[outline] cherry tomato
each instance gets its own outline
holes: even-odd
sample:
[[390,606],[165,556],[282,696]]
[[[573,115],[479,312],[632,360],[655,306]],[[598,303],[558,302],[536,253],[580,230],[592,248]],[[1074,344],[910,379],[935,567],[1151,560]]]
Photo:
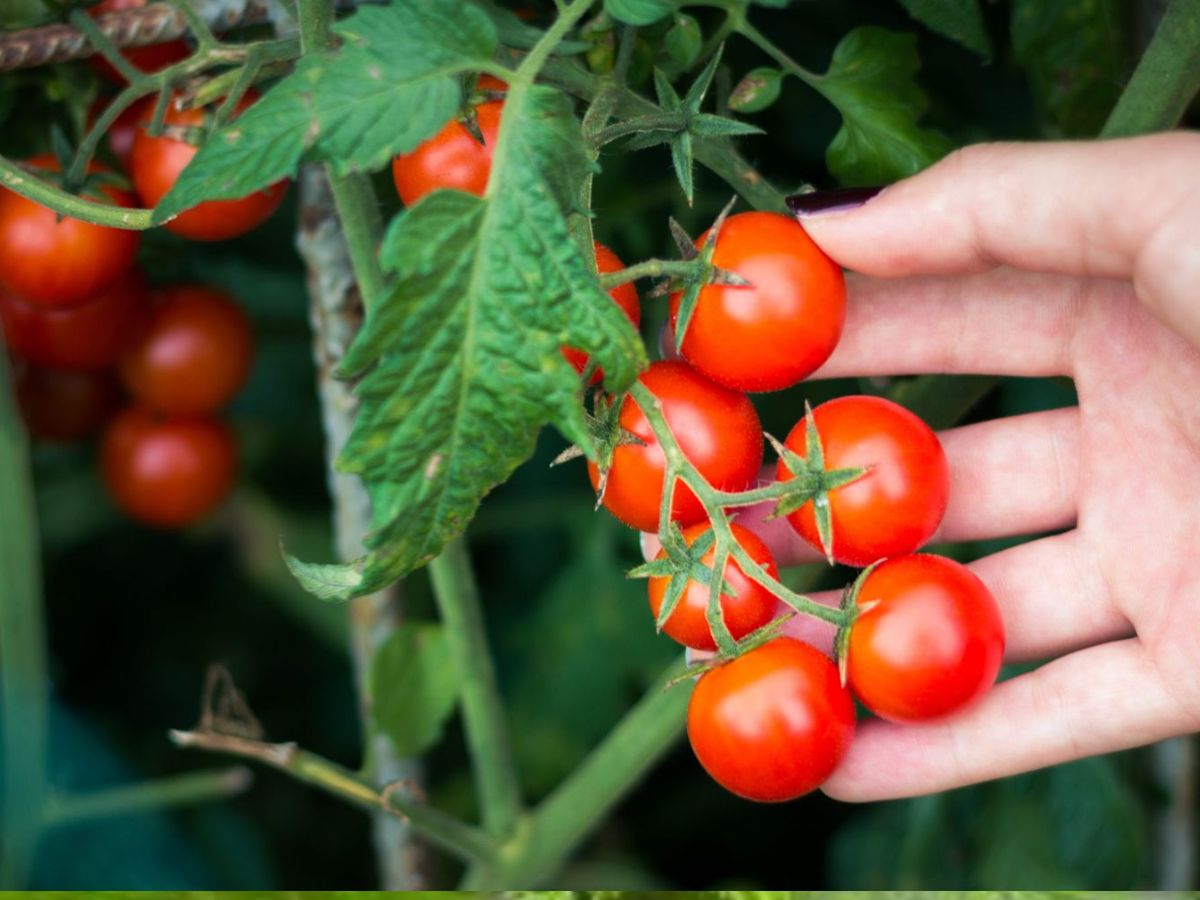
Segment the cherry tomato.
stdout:
[[[748,488],[758,478],[763,452],[763,438],[758,414],[747,395],[718,386],[683,362],[661,361],[653,363],[639,379],[662,403],[664,416],[684,454],[713,487],[734,492]],[[625,524],[642,531],[657,531],[666,459],[645,416],[631,396],[626,396],[619,411],[619,427],[639,438],[644,444],[627,444],[616,447],[602,504]],[[697,496],[680,482],[672,499],[671,518],[684,527],[703,521],[706,514]],[[594,490],[599,488],[599,470],[589,461],[589,474]]]
[[115,376],[110,372],[80,372],[38,367],[21,361],[14,366],[15,395],[22,417],[30,434],[37,439],[55,442],[75,442],[85,440],[100,430],[119,405],[121,394]]
[[[730,558],[724,569],[724,578],[733,593],[723,595],[720,604],[726,626],[734,639],[738,640],[770,622],[777,607],[777,600],[771,592],[745,574],[740,564]],[[716,650],[716,644],[706,618],[710,592],[708,584],[689,579],[683,595],[661,630],[684,646],[702,650]],[[733,523],[731,528],[734,538],[763,569],[774,578],[778,578],[778,570],[768,547],[752,531]],[[666,577],[659,576],[648,579],[648,595],[652,615],[657,619],[670,580]],[[684,530],[684,538],[689,546],[710,529],[709,523],[701,523]],[[701,558],[702,563],[711,567],[714,559],[714,549],[710,548]],[[660,551],[657,558],[665,559],[665,551]]]
[[[818,248],[799,223],[790,217],[770,212],[748,212],[729,217],[720,228],[714,251],[713,264],[748,279],[750,286],[708,285],[702,288],[683,341],[682,356],[718,384],[746,391],[772,391],[791,386],[817,369],[829,357],[841,336],[845,315],[845,285],[841,269]],[[672,326],[677,322],[681,294],[672,296],[670,308]],[[696,243],[700,248],[707,237],[707,231]]]
[[236,473],[236,445],[231,431],[223,421],[207,416],[176,418],[161,417],[135,405],[119,413],[106,429],[101,450],[101,469],[105,484],[115,503],[132,518],[147,524],[164,527],[177,527],[197,521],[217,507],[232,488]]
[[119,282],[81,305],[63,308],[47,307],[28,303],[0,289],[0,318],[5,340],[14,353],[37,365],[75,370],[99,370],[112,365],[132,340],[146,311],[146,290],[143,274],[135,267]]
[[499,132],[503,101],[490,101],[479,104],[475,109],[478,127],[485,141],[482,145],[458,120],[452,120],[439,132],[408,154],[401,154],[394,158],[392,167],[394,183],[400,198],[406,207],[411,206],[428,193],[442,188],[455,189],[479,196],[484,194],[490,173],[492,159]]
[[702,675],[688,704],[687,727],[690,743],[701,765],[722,786],[743,798],[763,802],[779,802],[795,799],[819,787],[835,771],[850,746],[855,730],[855,709],[850,693],[841,684],[834,662],[811,646],[790,637],[780,637]]
[[[187,57],[191,52],[187,43],[180,38],[146,46],[125,48],[121,53],[134,67],[147,74],[153,74]],[[145,7],[150,0],[101,0],[86,11],[94,17],[104,14]],[[97,54],[90,58],[90,63],[98,74],[115,83],[124,84],[126,79],[102,56]]]
[[[629,282],[618,286],[609,291],[609,296],[620,306],[636,329],[640,323],[640,304],[637,290],[633,283]],[[624,268],[624,264],[609,248],[596,242],[594,247],[598,273],[603,274],[619,271]],[[589,355],[572,347],[565,347],[562,352],[565,357],[581,374],[586,367]],[[603,380],[603,370],[598,368],[594,374],[591,383],[598,384]]]
[[138,403],[156,411],[174,414],[192,414],[214,412],[230,401],[244,384],[250,370],[253,354],[253,336],[248,319],[238,304],[223,292],[203,286],[187,285],[161,290],[155,297],[144,329],[120,362],[120,374],[127,389]]
[[[949,468],[942,448],[934,432],[916,415],[889,400],[868,396],[852,396],[833,399],[812,411],[821,442],[826,469],[870,467],[865,476],[829,492],[834,559],[847,565],[865,566],[882,558],[912,553],[932,536],[943,518],[949,494]],[[822,548],[811,501],[787,516],[790,523],[805,540],[818,549]],[[806,427],[803,418],[791,431],[784,444],[798,455],[805,457]],[[782,480],[793,474],[781,460],[777,466],[777,477]]]
[[941,717],[961,710],[987,692],[996,679],[1005,649],[1004,625],[996,602],[985,584],[966,567],[950,559],[922,554],[889,559],[870,572],[861,586],[856,603],[864,610],[851,626],[847,660],[847,681],[854,694],[880,717],[897,722],[916,722]]
[[[125,172],[130,170],[133,143],[141,120],[146,114],[147,105],[153,107],[150,99],[144,98],[126,107],[117,117],[106,133],[106,142],[110,150]],[[100,97],[95,100],[88,109],[87,119],[89,128],[93,125],[108,105],[111,99]]]
[[[266,220],[282,202],[287,190],[287,181],[281,181],[239,199],[213,200],[203,202],[165,223],[163,227],[172,232],[195,241],[217,241],[233,238],[249,232]],[[131,161],[131,174],[135,189],[147,206],[156,206],[175,184],[180,174],[196,154],[198,148],[165,132],[155,138],[146,131],[153,111],[146,106],[134,140]],[[206,116],[204,109],[180,110],[171,103],[163,122],[169,128],[202,127]],[[237,113],[242,112],[258,98],[257,93],[249,92],[237,106]]]
[[481,74],[476,81],[475,90],[480,91],[507,92],[508,86],[506,82],[489,74]]
[[[128,272],[134,262],[140,242],[139,232],[94,225],[69,217],[59,218],[55,212],[6,189],[0,188],[0,284],[10,292],[31,303],[48,306],[67,306],[80,303],[115,284]],[[126,207],[135,207],[133,196],[107,185],[96,191],[88,191],[87,197]],[[41,156],[28,160],[27,167],[38,173],[57,172],[60,167],[54,157]],[[94,164],[88,171],[99,172],[103,168]]]

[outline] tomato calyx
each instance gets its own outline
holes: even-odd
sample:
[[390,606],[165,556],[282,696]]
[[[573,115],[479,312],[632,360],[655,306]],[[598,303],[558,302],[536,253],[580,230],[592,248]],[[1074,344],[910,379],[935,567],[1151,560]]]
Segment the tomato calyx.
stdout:
[[824,463],[824,451],[811,407],[806,401],[805,426],[805,456],[801,456],[789,449],[770,434],[765,434],[779,458],[793,475],[783,482],[789,486],[767,518],[773,519],[795,512],[809,502],[813,503],[814,515],[822,551],[830,565],[834,564],[832,515],[829,500],[829,492],[859,479],[870,471],[870,467],[847,468],[827,470]]
[[707,672],[721,667],[754,650],[759,648],[780,636],[783,625],[797,614],[793,611],[789,611],[778,616],[770,622],[735,643],[727,650],[718,649],[712,656],[692,662],[679,674],[668,681],[664,687],[664,691],[684,681],[697,679]]
[[851,632],[856,619],[876,605],[877,600],[870,600],[864,603],[860,602],[861,590],[867,579],[884,560],[880,559],[872,563],[858,574],[852,583],[847,585],[842,594],[838,607],[845,615],[844,623],[837,628],[833,642],[834,658],[838,666],[841,685],[846,686]]
[[[616,449],[622,446],[631,445],[646,446],[643,440],[620,426],[619,415],[624,396],[614,398],[598,390],[594,396],[592,413],[586,414],[586,425],[593,444],[597,450],[596,465],[599,472],[599,481],[595,506],[597,510],[602,506],[609,474],[611,470]],[[571,445],[553,459],[549,466],[554,467],[586,455],[579,445]],[[583,374],[585,386],[592,375],[592,365],[590,361]]]
[[713,614],[720,619],[720,626],[712,630],[719,644],[723,632],[728,642],[732,643],[719,601],[722,596],[734,597],[735,591],[723,574],[725,566],[708,565],[703,562],[704,555],[714,548],[716,536],[712,528],[703,533],[689,546],[678,523],[672,522],[667,532],[661,539],[665,558],[650,561],[629,571],[628,578],[668,577],[668,584],[656,620],[656,630],[659,634],[678,606],[690,581],[709,584],[710,590],[709,608],[707,614],[711,624]]

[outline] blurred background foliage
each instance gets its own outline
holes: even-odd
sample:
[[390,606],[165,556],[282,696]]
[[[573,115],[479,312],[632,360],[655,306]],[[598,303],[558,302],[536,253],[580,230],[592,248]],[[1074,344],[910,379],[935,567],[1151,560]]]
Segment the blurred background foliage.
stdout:
[[[302,558],[331,558],[329,511],[303,276],[287,208],[252,236],[217,246],[191,245],[164,234],[148,234],[143,257],[154,281],[199,280],[224,286],[247,304],[260,344],[254,377],[232,411],[245,464],[238,494],[217,519],[184,534],[159,534],[126,522],[112,509],[97,483],[92,448],[37,447],[34,456],[53,685],[52,782],[62,789],[86,790],[222,764],[171,748],[164,732],[195,721],[207,664],[219,660],[231,670],[272,740],[290,740],[353,767],[359,743],[343,610],[305,596],[282,568],[277,541]],[[934,797],[868,806],[839,805],[818,795],[786,806],[754,806],[728,795],[703,775],[683,741],[598,831],[561,879],[560,888],[751,888],[799,881],[841,889],[1046,887],[1090,890],[1154,886],[1153,825],[1170,796],[1151,774],[1150,750],[1097,759]],[[547,467],[563,440],[546,432],[535,457],[488,499],[469,533],[526,790],[540,797],[581,759],[672,657],[675,645],[654,635],[642,586],[622,574],[639,559],[636,536],[593,508],[582,466]],[[918,2],[807,0],[780,11],[757,6],[752,19],[801,63],[820,71],[844,33],[863,23],[916,33],[930,109],[926,120],[958,144],[995,139],[1038,139],[1095,134],[1152,27],[1154,5],[1114,0],[991,0],[971,49],[918,24]],[[61,826],[43,839],[30,887],[149,889],[371,888],[376,878],[367,816],[269,771],[255,770],[253,789],[231,801]],[[607,155],[595,189],[596,235],[627,261],[670,254],[668,215],[698,234],[731,194],[712,174],[698,171],[696,204],[685,207],[663,151]],[[751,118],[771,135],[744,141],[745,154],[782,188],[828,183],[823,154],[840,121],[829,104],[793,81],[777,104]],[[88,66],[77,63],[0,76],[0,152],[16,158],[44,147],[52,122],[71,131],[97,87]],[[972,409],[974,420],[1073,403],[1071,385],[1061,381],[1004,379]],[[427,759],[432,802],[469,815],[472,788],[456,723]],[[758,398],[766,429],[782,435],[811,402],[850,388],[880,390],[883,384],[825,383]],[[38,0],[2,0],[0,26],[34,23],[47,14]],[[426,577],[418,572],[404,587],[410,617],[434,618]],[[724,57],[733,81],[765,60],[735,39]],[[653,347],[666,304],[645,303],[645,336]],[[962,559],[992,552],[998,543],[944,548]],[[430,854],[432,883],[445,883],[455,872]],[[818,585],[841,585],[846,572],[826,572]],[[380,198],[393,211],[391,184],[381,183]]]

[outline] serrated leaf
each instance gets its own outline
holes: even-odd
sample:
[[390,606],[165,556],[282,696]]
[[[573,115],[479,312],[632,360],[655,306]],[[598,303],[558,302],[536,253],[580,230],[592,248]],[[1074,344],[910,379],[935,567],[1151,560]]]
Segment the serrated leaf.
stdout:
[[749,71],[734,88],[729,97],[729,108],[734,111],[750,113],[757,112],[767,108],[775,102],[780,95],[784,73],[777,69],[769,67],[761,67]]
[[322,600],[345,600],[352,596],[361,583],[362,575],[357,564],[317,564],[303,561],[284,553],[285,562],[292,574],[305,590]]
[[619,21],[632,25],[648,25],[658,21],[676,10],[677,5],[676,0],[604,0],[604,8],[607,13]]
[[375,730],[388,736],[398,756],[402,758],[418,755],[437,742],[446,721],[454,710],[458,695],[458,676],[450,656],[442,627],[436,624],[407,622],[400,625],[386,640],[374,658],[370,673],[370,688],[372,724]]
[[395,277],[390,293],[373,308],[343,364],[344,373],[368,372],[357,389],[361,409],[339,465],[363,477],[372,498],[373,519],[360,594],[376,589],[429,560],[464,529],[484,495],[531,454],[539,427],[552,422],[571,442],[594,454],[576,373],[560,352],[563,345],[583,349],[606,371],[606,386],[615,391],[626,387],[645,363],[645,350],[624,313],[606,296],[569,233],[563,211],[571,201],[567,189],[590,166],[569,100],[556,90],[540,86],[509,93],[487,199],[450,191],[434,191],[396,219],[385,237],[380,261]]
[[985,58],[990,57],[992,51],[979,0],[899,0],[911,16],[929,28],[955,41]]
[[916,122],[928,103],[913,77],[919,66],[915,36],[865,26],[848,33],[836,47],[829,70],[815,86],[842,114],[843,124],[827,151],[827,163],[834,176],[842,183],[860,185],[885,183],[906,177],[935,162],[951,148],[949,140],[939,133],[918,127]]
[[365,6],[335,27],[343,43],[336,51],[305,55],[295,70],[231,123],[210,136],[155,211],[154,221],[162,222],[204,200],[238,198],[294,175],[301,160],[331,162],[337,174],[380,168],[394,155],[411,151],[452,118],[462,101],[458,72],[476,70],[490,61],[498,42],[495,27],[482,10],[450,0],[397,0],[389,6]]

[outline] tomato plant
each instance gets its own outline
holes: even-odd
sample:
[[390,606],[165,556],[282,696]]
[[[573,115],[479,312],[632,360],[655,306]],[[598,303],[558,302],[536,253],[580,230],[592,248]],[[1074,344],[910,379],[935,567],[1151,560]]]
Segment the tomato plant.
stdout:
[[687,713],[687,734],[700,765],[723,787],[742,797],[762,802],[781,802],[795,799],[819,787],[836,769],[848,749],[855,731],[855,711],[849,692],[841,685],[836,665],[820,651],[794,638],[778,638],[702,675],[693,691]]
[[[653,363],[639,380],[658,400],[684,454],[713,486],[724,490],[740,490],[750,485],[758,476],[762,463],[763,445],[761,426],[755,407],[744,394],[718,386],[683,362],[663,361]],[[639,441],[615,446],[602,497],[603,505],[622,522],[641,531],[655,531],[658,527],[666,460],[644,414],[634,399],[626,397],[619,410],[618,426]],[[704,520],[706,512],[690,488],[678,485],[671,502],[671,519],[686,527]],[[600,468],[589,461],[589,476],[595,489],[600,486]]]
[[856,601],[860,611],[850,630],[846,666],[848,684],[856,696],[877,715],[896,722],[916,722],[942,717],[961,710],[983,695],[995,681],[1004,654],[1005,632],[998,606],[990,591],[976,575],[960,563],[938,556],[920,554],[889,559],[870,571],[858,587]]
[[[107,147],[125,172],[130,171],[133,145],[141,121],[147,114],[147,107],[151,105],[145,99],[134,103],[122,110],[108,130],[105,139]],[[104,97],[98,97],[88,108],[88,124],[93,125],[111,100]]]
[[411,153],[398,155],[392,162],[393,181],[404,206],[411,206],[428,193],[440,189],[454,189],[480,196],[485,192],[491,170],[491,163],[497,141],[504,101],[483,102],[473,109],[481,141],[461,122],[453,119],[437,134],[422,144]]
[[243,385],[249,373],[253,356],[253,337],[248,319],[238,304],[222,291],[198,285],[179,285],[156,291],[144,326],[120,361],[120,373],[127,390],[139,404],[164,413],[193,414],[214,412],[228,403]]
[[[892,401],[872,396],[846,396],[829,401],[811,411],[823,450],[825,469],[866,468],[864,476],[829,492],[828,500],[832,529],[832,555],[837,561],[862,567],[882,558],[913,552],[931,538],[942,520],[948,499],[950,478],[946,457],[935,434],[920,418]],[[807,542],[822,549],[812,501],[790,514],[787,519]],[[801,420],[786,438],[785,446],[801,457],[806,456],[805,421]],[[782,459],[777,466],[777,477],[782,481],[793,474]]]
[[[188,44],[182,38],[125,49],[122,54],[134,67],[147,74],[155,73],[187,57],[190,52]],[[106,14],[145,7],[150,0],[102,0],[87,8],[88,14],[94,17]],[[90,57],[89,61],[95,70],[105,78],[120,85],[126,81],[115,67],[100,55]]]
[[[631,282],[614,287],[608,294],[620,307],[636,328],[640,323],[640,303],[636,287]],[[616,272],[625,267],[617,255],[607,247],[595,242],[594,247],[597,269],[600,274]],[[562,353],[581,374],[586,367],[589,356],[584,352],[567,346]],[[603,370],[597,369],[590,382],[597,385],[603,378]]]
[[[711,379],[727,387],[754,392],[777,390],[791,386],[814,371],[829,357],[841,336],[845,315],[845,284],[840,268],[820,250],[796,220],[773,212],[748,212],[730,216],[719,228],[711,263],[748,281],[749,285],[709,285],[702,288],[682,341],[682,356]],[[673,294],[670,307],[672,328],[677,325],[682,294]],[[701,249],[709,236],[706,231],[695,243]]]

